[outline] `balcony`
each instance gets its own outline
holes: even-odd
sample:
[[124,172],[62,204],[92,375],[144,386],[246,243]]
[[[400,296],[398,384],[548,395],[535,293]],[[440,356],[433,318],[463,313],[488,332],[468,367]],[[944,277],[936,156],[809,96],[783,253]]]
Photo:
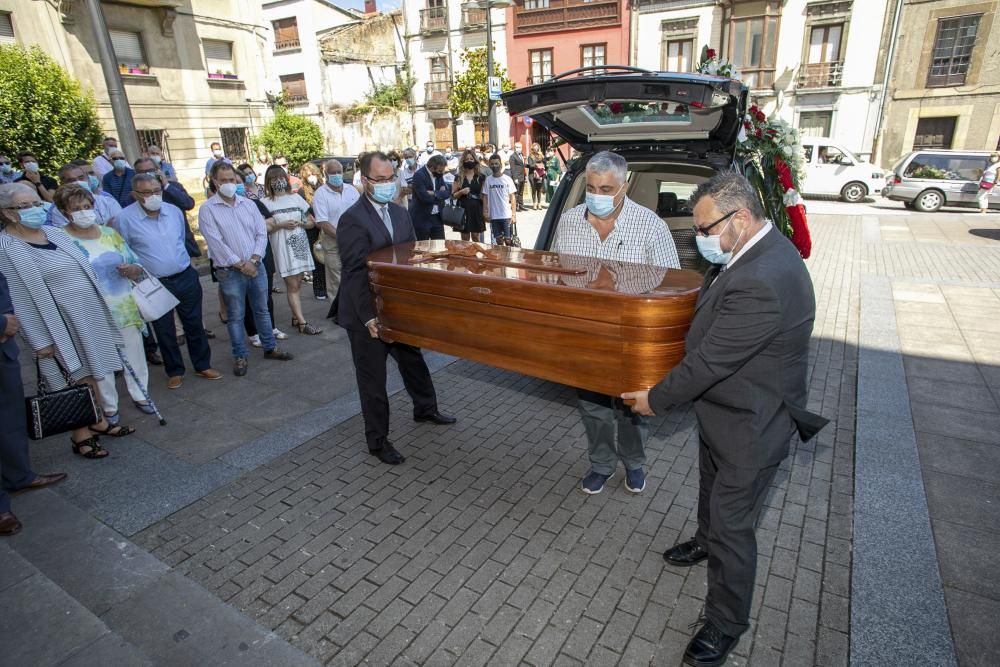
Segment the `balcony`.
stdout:
[[451,90],[451,85],[449,81],[433,81],[425,83],[425,89],[424,106],[427,108],[443,108],[447,106]]
[[462,6],[462,29],[466,31],[477,31],[485,29],[487,22],[487,10],[476,6],[470,3],[467,3]]
[[421,33],[427,34],[442,33],[447,32],[448,28],[448,7],[435,7],[421,10],[420,11],[420,19]]
[[596,0],[589,2],[581,0],[550,0],[548,7],[533,9],[525,9],[523,5],[516,5],[514,13],[514,33],[519,35],[621,25],[621,20],[619,12],[620,4],[617,0]]
[[822,88],[839,87],[842,81],[843,67],[843,62],[837,61],[835,62],[827,62],[803,64],[800,68],[797,81],[797,88]]
[[289,51],[299,49],[302,47],[298,38],[294,38],[275,42],[274,52],[279,53],[283,51]]
[[301,94],[289,94],[287,93],[283,95],[283,103],[287,106],[305,106],[309,105],[309,101],[307,95]]

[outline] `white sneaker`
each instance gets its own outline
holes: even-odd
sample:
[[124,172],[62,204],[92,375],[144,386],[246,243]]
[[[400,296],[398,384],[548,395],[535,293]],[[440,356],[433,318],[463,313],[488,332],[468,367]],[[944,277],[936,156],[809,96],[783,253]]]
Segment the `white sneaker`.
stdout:
[[271,331],[277,340],[284,340],[288,339],[288,335],[276,328]]
[[260,340],[259,335],[254,335],[249,337],[249,340],[252,346],[260,348],[262,344]]

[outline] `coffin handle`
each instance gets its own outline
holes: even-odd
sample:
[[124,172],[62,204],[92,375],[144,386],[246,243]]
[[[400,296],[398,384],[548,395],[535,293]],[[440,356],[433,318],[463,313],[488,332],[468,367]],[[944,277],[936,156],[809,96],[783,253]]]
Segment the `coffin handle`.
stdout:
[[488,296],[492,294],[492,290],[490,288],[479,286],[475,286],[468,289],[471,290],[470,291],[484,296]]

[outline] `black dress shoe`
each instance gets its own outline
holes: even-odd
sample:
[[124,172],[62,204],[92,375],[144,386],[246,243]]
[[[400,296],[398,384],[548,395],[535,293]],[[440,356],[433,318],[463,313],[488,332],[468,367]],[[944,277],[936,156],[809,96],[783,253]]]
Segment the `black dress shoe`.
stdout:
[[11,536],[17,534],[22,528],[22,524],[13,513],[7,512],[3,513],[0,513],[0,536]]
[[419,422],[429,422],[440,425],[448,425],[456,423],[456,418],[436,411],[434,412],[422,415],[414,415],[414,421]]
[[380,449],[374,450],[369,450],[370,454],[377,457],[382,462],[391,465],[397,465],[405,462],[405,457],[396,450],[391,443],[385,442]]
[[737,642],[738,638],[727,635],[710,620],[702,619],[704,623],[688,644],[683,659],[684,663],[693,667],[716,667],[722,665],[726,662],[729,653]]
[[692,566],[701,561],[707,558],[709,554],[693,539],[679,544],[678,544],[665,551],[663,555],[664,560],[673,565],[687,567]]
[[152,365],[161,366],[163,365],[163,361],[158,352],[153,351],[146,354],[146,358],[148,363]]

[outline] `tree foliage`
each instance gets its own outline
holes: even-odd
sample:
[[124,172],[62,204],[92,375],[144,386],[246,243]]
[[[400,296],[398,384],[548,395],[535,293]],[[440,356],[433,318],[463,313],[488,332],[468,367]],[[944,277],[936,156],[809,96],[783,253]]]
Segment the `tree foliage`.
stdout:
[[37,46],[27,48],[17,45],[0,45],[0,152],[14,159],[19,151],[34,151],[42,171],[51,173],[73,159],[93,157],[100,150],[102,131],[97,115],[95,98],[92,91],[85,91],[78,82]]
[[324,156],[324,140],[321,128],[313,121],[303,116],[291,113],[279,104],[275,111],[275,117],[262,128],[259,134],[251,138],[251,146],[255,151],[259,145],[263,145],[271,156],[283,155],[287,158],[290,169],[297,170],[304,162]]
[[[455,119],[463,114],[468,114],[478,121],[485,121],[488,115],[488,85],[487,52],[485,47],[465,49],[460,55],[463,72],[455,77],[449,101],[449,111]],[[506,68],[494,60],[494,76],[501,77],[501,88],[504,93],[514,90],[516,86],[507,76]]]

